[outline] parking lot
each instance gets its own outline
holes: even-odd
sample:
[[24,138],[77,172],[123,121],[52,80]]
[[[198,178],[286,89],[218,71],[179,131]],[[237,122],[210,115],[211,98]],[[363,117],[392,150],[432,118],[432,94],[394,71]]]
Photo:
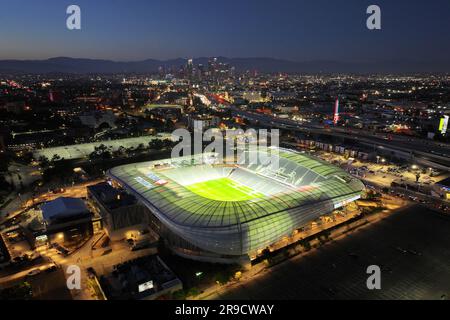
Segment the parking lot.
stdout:
[[[450,218],[420,206],[416,205],[389,216],[381,221],[359,229],[355,232],[311,252],[307,256],[293,258],[274,267],[248,281],[229,288],[224,288],[209,299],[278,299],[282,300],[301,299],[450,299],[450,249],[448,245],[450,238]],[[369,265],[378,265],[381,269],[381,290],[368,290],[366,284],[367,276],[366,270]]]
[[[426,205],[431,209],[446,213],[450,211],[449,202],[432,195],[433,185],[437,182],[443,180],[448,177],[448,173],[429,168],[425,168],[406,163],[398,164],[389,163],[385,158],[377,157],[376,162],[364,161],[351,158],[347,158],[340,154],[332,153],[323,151],[319,151],[315,154],[324,160],[339,166],[360,179],[364,181],[367,187],[381,191],[388,192],[395,196]],[[415,181],[418,177],[418,183]]]
[[447,175],[430,168],[424,168],[406,163],[398,164],[389,163],[385,158],[379,157],[372,162],[368,161],[363,161],[344,157],[344,155],[320,151],[315,154],[325,160],[349,170],[352,174],[386,187],[390,187],[391,182],[398,180],[399,181],[403,180],[411,183],[415,183],[417,174],[420,174],[419,178],[419,182],[425,187],[430,185],[447,177]]

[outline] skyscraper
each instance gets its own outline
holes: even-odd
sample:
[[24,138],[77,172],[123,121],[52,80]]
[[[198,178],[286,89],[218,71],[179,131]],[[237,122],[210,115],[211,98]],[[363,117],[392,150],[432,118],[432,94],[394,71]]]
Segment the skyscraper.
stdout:
[[337,98],[335,104],[334,111],[333,122],[335,126],[338,123],[339,119],[339,98]]

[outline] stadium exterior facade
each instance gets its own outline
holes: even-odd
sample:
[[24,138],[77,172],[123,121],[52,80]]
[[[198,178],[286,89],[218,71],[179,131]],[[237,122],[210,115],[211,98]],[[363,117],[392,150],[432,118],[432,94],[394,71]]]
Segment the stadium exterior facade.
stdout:
[[[125,165],[111,169],[107,174],[110,178],[138,198],[148,208],[151,213],[147,221],[166,241],[176,253],[196,259],[224,262],[242,259],[247,259],[314,220],[359,198],[364,190],[364,184],[340,169],[320,160],[305,154],[283,149],[278,149],[279,168],[275,172],[271,167],[256,163],[233,165],[215,164],[214,154],[203,154],[179,158]],[[220,179],[227,179],[240,195],[245,191],[248,198],[222,201],[219,197],[212,196],[212,189],[199,193],[191,187],[209,181],[224,181]],[[252,152],[262,151],[246,151],[246,157]]]

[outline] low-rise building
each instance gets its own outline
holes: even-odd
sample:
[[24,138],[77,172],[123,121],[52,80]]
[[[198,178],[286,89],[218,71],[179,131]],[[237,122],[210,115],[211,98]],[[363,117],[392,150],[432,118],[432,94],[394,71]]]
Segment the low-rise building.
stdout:
[[0,268],[1,268],[9,264],[10,262],[11,256],[9,252],[5,242],[3,238],[2,234],[0,234]]
[[182,284],[180,280],[168,267],[159,256],[154,255],[140,258],[117,265],[113,267],[114,271],[112,273],[105,276],[100,281],[102,288],[108,299],[122,299],[145,300],[153,300],[165,295],[169,295],[177,291],[182,289]]
[[93,213],[87,207],[83,200],[78,198],[61,197],[46,203],[41,206],[43,222],[43,229],[38,232],[34,235],[37,243],[43,242],[58,243],[67,246],[76,245],[91,236],[94,232],[93,223],[95,220]]
[[432,191],[432,194],[437,196],[443,199],[450,201],[450,178],[446,178],[446,179],[440,181],[434,184]]
[[103,227],[112,241],[116,241],[124,239],[135,239],[145,229],[148,224],[144,221],[148,215],[146,212],[148,209],[140,204],[134,196],[129,194],[122,190],[114,188],[107,183],[101,183],[87,187],[88,195],[88,201],[94,212],[101,216]]

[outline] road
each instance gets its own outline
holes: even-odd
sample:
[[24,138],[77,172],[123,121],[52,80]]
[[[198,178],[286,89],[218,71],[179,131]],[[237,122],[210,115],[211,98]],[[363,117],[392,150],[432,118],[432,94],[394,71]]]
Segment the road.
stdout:
[[268,115],[247,111],[242,111],[235,107],[230,107],[235,113],[242,117],[252,121],[258,121],[261,125],[269,127],[316,134],[321,134],[353,140],[359,143],[367,144],[382,149],[391,149],[401,151],[416,158],[421,159],[428,166],[430,161],[437,167],[443,170],[450,170],[450,145],[413,137],[407,137],[393,134],[390,141],[386,138],[386,134],[379,134],[364,130],[352,128],[351,129],[338,127],[323,128],[323,126],[301,123],[288,119],[281,119]]
[[41,263],[32,267],[28,268],[24,270],[7,276],[1,277],[0,278],[0,286],[5,286],[6,288],[7,284],[8,284],[26,277],[29,272],[36,269],[44,270],[53,265],[50,261],[46,260]]
[[30,185],[34,182],[40,179],[42,174],[36,167],[24,165],[14,162],[9,165],[7,174],[5,174],[5,180],[12,184],[17,187],[15,188],[20,188],[21,184],[25,187]]

